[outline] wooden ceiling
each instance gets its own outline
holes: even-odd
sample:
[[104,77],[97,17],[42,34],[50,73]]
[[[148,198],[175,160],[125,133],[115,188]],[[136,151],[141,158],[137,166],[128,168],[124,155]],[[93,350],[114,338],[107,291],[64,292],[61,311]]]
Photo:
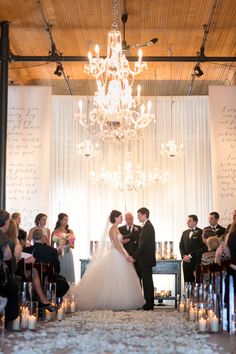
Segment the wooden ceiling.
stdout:
[[[203,36],[203,25],[208,22],[214,0],[127,0],[120,3],[120,13],[124,12],[124,7],[129,16],[126,28],[126,39],[128,43],[143,42],[155,37],[159,39],[158,44],[143,48],[143,56],[165,56],[170,55],[179,56],[196,56],[199,51]],[[49,23],[53,25],[52,32],[57,49],[65,55],[80,56],[86,56],[89,49],[93,50],[91,43],[106,44],[107,34],[111,27],[113,9],[111,0],[40,0]],[[37,0],[0,0],[0,21],[6,20],[10,22],[10,43],[11,51],[17,55],[43,55],[47,56],[50,49],[49,37],[42,20]],[[188,95],[194,63],[171,62],[153,62],[148,64],[148,70],[139,77],[145,95]],[[205,56],[236,56],[236,0],[217,0],[216,6],[205,47]],[[57,77],[54,73],[57,63],[37,62],[11,62],[9,76],[10,83],[25,85],[52,85],[54,94],[68,94],[68,89],[62,77]],[[235,72],[236,62],[209,62],[200,64],[205,75],[195,79],[192,91],[193,95],[208,95],[208,85],[220,85],[235,84]],[[70,83],[73,94],[93,95],[95,88],[94,80],[84,72],[84,63],[63,62],[63,66]],[[137,49],[133,49],[130,54],[137,55]],[[106,55],[104,47],[102,54]]]

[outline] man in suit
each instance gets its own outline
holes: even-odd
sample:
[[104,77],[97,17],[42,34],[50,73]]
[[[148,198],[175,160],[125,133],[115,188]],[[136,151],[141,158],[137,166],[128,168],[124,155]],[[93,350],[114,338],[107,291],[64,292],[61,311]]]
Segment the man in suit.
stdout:
[[24,252],[32,254],[36,260],[36,262],[39,262],[52,264],[56,273],[60,273],[60,263],[58,257],[57,250],[54,248],[45,244],[44,243],[44,234],[42,228],[36,228],[33,233],[33,237],[34,245],[29,247],[24,248]]
[[[142,228],[139,226],[134,224],[134,219],[133,215],[129,212],[128,211],[125,215],[125,220],[126,224],[118,228],[120,232],[123,237],[123,243],[124,247],[129,255],[133,257],[138,247],[140,233]],[[139,279],[141,279],[141,271],[138,262],[135,262],[134,265]]]
[[196,261],[196,257],[199,250],[203,248],[204,246],[202,239],[202,229],[197,227],[198,219],[197,215],[189,215],[187,221],[188,229],[183,232],[180,242],[179,246],[180,252],[183,262],[184,282],[194,282],[195,280],[194,274]]
[[215,236],[220,237],[225,234],[226,228],[225,228],[218,224],[219,220],[220,217],[218,212],[210,212],[208,218],[209,222],[209,226],[205,227],[204,230],[212,229],[210,230],[214,231]]
[[142,308],[147,311],[149,310],[153,310],[154,306],[154,288],[152,274],[152,267],[156,266],[155,249],[155,231],[153,226],[149,219],[149,210],[146,208],[140,208],[138,211],[138,217],[139,221],[143,223],[143,226],[140,234],[138,247],[133,257],[130,256],[130,260],[137,261],[140,267],[143,285],[144,293],[144,297],[146,302]]

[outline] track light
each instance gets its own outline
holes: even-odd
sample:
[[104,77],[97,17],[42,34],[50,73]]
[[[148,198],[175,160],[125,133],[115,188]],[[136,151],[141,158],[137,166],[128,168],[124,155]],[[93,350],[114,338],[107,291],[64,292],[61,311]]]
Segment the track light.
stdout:
[[62,75],[63,71],[63,67],[61,63],[57,63],[57,66],[55,72],[54,70],[54,74],[60,77]]
[[193,70],[195,75],[195,76],[199,77],[203,75],[204,73],[201,69],[200,65],[198,64],[196,64]]

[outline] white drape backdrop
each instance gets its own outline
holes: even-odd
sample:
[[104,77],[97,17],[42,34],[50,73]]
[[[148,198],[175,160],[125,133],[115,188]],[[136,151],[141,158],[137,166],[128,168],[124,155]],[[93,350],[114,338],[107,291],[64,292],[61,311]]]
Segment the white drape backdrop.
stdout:
[[130,192],[124,193],[116,191],[108,185],[92,185],[89,176],[90,171],[100,167],[103,159],[108,168],[117,168],[126,157],[127,145],[105,146],[101,157],[94,160],[86,160],[80,157],[76,151],[76,145],[87,137],[85,131],[75,120],[74,115],[78,108],[78,100],[82,98],[85,110],[90,99],[86,97],[53,96],[52,107],[51,188],[50,216],[51,226],[56,222],[58,212],[65,212],[69,215],[70,225],[77,237],[74,255],[77,277],[79,273],[79,258],[86,258],[89,253],[89,240],[99,240],[104,228],[110,210],[117,209],[123,212],[128,210],[134,213],[136,220],[136,212],[139,207],[145,206],[150,209],[150,218],[156,228],[156,241],[167,240],[174,241],[175,254],[178,254],[178,245],[182,231],[186,228],[186,219],[188,214],[193,213],[198,215],[200,228],[206,226],[208,214],[212,207],[211,163],[208,103],[208,97],[203,96],[185,97],[173,97],[173,137],[179,144],[184,143],[185,151],[183,158],[171,159],[161,157],[159,152],[161,143],[171,139],[171,97],[151,97],[157,121],[145,129],[144,136],[138,143],[132,143],[131,149],[134,163],[142,166],[144,170],[150,170],[156,165],[161,169],[170,168],[170,180],[164,184],[160,182],[137,192]]

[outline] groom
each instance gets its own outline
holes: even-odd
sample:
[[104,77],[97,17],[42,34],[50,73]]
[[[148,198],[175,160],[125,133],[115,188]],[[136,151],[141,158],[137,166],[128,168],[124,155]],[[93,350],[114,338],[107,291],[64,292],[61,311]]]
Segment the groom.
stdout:
[[137,261],[141,269],[141,274],[143,283],[144,295],[146,302],[142,308],[147,311],[149,310],[153,310],[154,306],[154,288],[152,274],[152,267],[156,265],[155,248],[155,231],[153,226],[149,219],[149,210],[143,207],[138,210],[138,217],[139,221],[143,223],[142,230],[140,234],[139,243],[138,247],[134,255],[129,259],[132,261]]

